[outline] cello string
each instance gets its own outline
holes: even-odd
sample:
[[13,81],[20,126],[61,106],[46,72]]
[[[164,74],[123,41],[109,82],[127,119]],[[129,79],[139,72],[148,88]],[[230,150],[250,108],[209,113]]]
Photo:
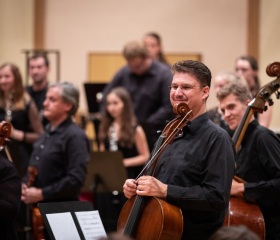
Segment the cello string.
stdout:
[[[144,175],[144,172],[148,172],[151,167],[155,165],[154,164],[158,157],[162,151],[176,135],[177,134],[181,131],[182,131],[182,128],[190,121],[187,119],[185,119],[191,115],[192,111],[191,109],[181,120],[178,125],[171,133],[159,148],[154,155],[152,155],[150,159],[143,169],[142,170],[138,175],[136,178],[137,179],[143,175]],[[180,128],[177,127],[181,125],[183,126]],[[174,120],[176,120],[175,118]]]

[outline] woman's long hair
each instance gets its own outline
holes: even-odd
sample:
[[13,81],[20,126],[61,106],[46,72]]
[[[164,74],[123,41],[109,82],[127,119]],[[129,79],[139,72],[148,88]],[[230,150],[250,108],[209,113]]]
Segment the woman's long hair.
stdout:
[[[126,89],[122,87],[117,87],[113,89],[107,94],[113,93],[117,95],[121,100],[124,104],[122,113],[121,114],[121,122],[120,131],[118,137],[118,142],[120,146],[126,147],[130,147],[135,143],[134,138],[135,132],[135,128],[137,124],[137,120],[135,115],[132,101],[130,95]],[[105,142],[105,139],[108,138],[108,134],[110,126],[111,126],[114,121],[113,117],[108,112],[106,106],[100,122],[99,131],[98,137],[100,142]]]
[[[248,61],[250,66],[254,71],[258,71],[259,69],[257,60],[253,57],[248,55],[243,55],[239,57],[235,60],[237,61],[238,60],[243,60]],[[254,79],[255,81],[255,85],[250,90],[253,97],[254,97],[257,92],[260,88],[260,81],[257,75],[256,74]]]
[[[23,109],[25,105],[24,96],[25,96],[25,92],[24,88],[21,74],[19,69],[15,64],[9,63],[5,63],[0,66],[0,70],[1,70],[5,67],[10,67],[12,73],[14,78],[14,86],[12,90],[13,92],[13,96],[12,101],[13,109]],[[4,98],[4,93],[0,88],[0,105],[5,108],[4,103],[5,103]]]

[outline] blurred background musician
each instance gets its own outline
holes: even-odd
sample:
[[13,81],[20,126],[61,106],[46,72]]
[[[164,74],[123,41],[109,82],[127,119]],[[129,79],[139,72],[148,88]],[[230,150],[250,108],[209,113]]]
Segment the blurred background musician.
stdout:
[[147,50],[149,55],[152,59],[157,60],[167,65],[169,65],[168,61],[166,59],[163,49],[161,36],[158,33],[154,32],[149,32],[144,35],[143,40],[145,46]]
[[4,120],[12,124],[11,141],[8,145],[12,159],[18,172],[20,177],[23,177],[26,173],[29,160],[32,149],[32,145],[40,136],[43,132],[43,128],[38,116],[38,111],[34,102],[27,92],[24,89],[22,81],[22,77],[18,67],[11,63],[5,63],[0,66],[0,121]]
[[129,94],[125,88],[121,87],[115,87],[106,96],[105,110],[101,119],[99,130],[100,151],[121,151],[124,158],[123,163],[126,168],[128,178],[136,178],[141,171],[144,165],[148,159],[150,154],[146,137],[142,127],[137,122],[136,116],[135,116],[132,102]]
[[29,76],[31,77],[32,81],[32,85],[26,87],[27,92],[28,92],[35,102],[39,112],[39,116],[44,126],[46,125],[47,121],[47,119],[43,117],[43,103],[45,99],[46,91],[47,93],[48,83],[49,63],[49,59],[45,53],[36,53],[28,59],[28,68]]
[[[237,58],[235,62],[235,71],[239,76],[243,77],[246,81],[252,97],[254,97],[261,86],[261,84],[260,80],[258,76],[258,71],[259,69],[257,60],[253,57],[248,55],[242,55]],[[269,127],[271,121],[273,108],[271,105],[267,110],[261,113],[254,113],[260,125],[264,126],[265,127]]]
[[158,137],[157,131],[162,130],[166,123],[166,121],[172,119],[174,115],[169,101],[169,91],[168,86],[170,86],[172,76],[168,66],[152,59],[143,45],[135,41],[125,44],[123,51],[123,55],[127,62],[127,65],[121,68],[116,74],[111,81],[105,88],[103,92],[102,109],[104,109],[105,97],[112,88],[120,86],[124,87],[130,94],[133,103],[136,116],[140,124],[143,128],[147,137],[150,150],[152,149],[154,144]]

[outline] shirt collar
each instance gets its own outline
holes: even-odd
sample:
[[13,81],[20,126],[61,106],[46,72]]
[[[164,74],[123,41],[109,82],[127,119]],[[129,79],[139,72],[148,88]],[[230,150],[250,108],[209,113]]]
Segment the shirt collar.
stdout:
[[203,125],[209,120],[209,117],[208,112],[206,112],[202,114],[189,123],[186,127],[191,135],[194,135],[201,127]]
[[63,132],[66,127],[72,123],[72,121],[71,117],[68,117],[68,118],[58,125],[56,129],[55,127],[55,129],[51,131],[51,125],[49,122],[46,126],[46,133],[55,133],[55,132],[59,133]]

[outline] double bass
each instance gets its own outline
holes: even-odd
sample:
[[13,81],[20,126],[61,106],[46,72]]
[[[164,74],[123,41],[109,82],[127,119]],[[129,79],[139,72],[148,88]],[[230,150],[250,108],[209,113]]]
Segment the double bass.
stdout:
[[[124,235],[140,240],[157,239],[159,240],[180,239],[183,231],[183,218],[181,210],[177,207],[168,203],[160,198],[154,197],[144,197],[136,195],[125,203],[118,219],[118,230],[122,230]],[[173,140],[181,132],[183,127],[187,125],[192,115],[192,112],[186,103],[180,103],[173,108],[174,114],[180,115],[170,122],[164,129],[162,135],[162,141],[159,145],[158,149],[154,150],[150,159],[137,178],[143,175],[153,175],[155,170],[157,161],[159,156],[162,152]]]
[[[267,75],[271,77],[277,77],[277,78],[264,86],[257,92],[253,100],[249,103],[245,113],[233,136],[233,142],[234,142],[236,151],[238,151],[251,118],[255,111],[261,113],[267,109],[266,102],[269,106],[273,105],[273,99],[272,101],[271,96],[274,92],[278,100],[280,97],[279,89],[280,87],[280,62],[274,62],[267,66],[266,71]],[[261,239],[265,239],[265,225],[263,216],[258,204],[246,202],[244,199],[232,197],[230,199],[228,213],[225,219],[224,224],[226,226],[243,224],[253,231],[258,234]],[[234,180],[240,183],[245,183],[245,181],[237,176],[235,175]]]

